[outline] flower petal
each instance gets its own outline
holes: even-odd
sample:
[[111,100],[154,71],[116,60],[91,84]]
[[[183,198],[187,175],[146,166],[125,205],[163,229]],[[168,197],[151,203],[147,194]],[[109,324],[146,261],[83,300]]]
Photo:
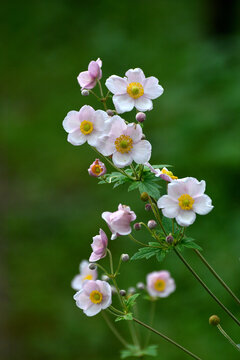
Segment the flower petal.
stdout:
[[131,153],[121,153],[116,151],[116,152],[113,153],[112,160],[115,165],[120,168],[122,168],[131,164],[133,160],[131,155],[129,154]]
[[198,197],[194,198],[193,211],[200,215],[205,215],[207,214],[213,209],[212,202],[211,198],[207,195],[204,194]]
[[118,95],[125,94],[127,89],[127,80],[118,76],[114,75],[112,75],[107,79],[105,84],[109,91],[113,93],[115,96],[115,94]]
[[84,313],[88,316],[90,317],[95,315],[99,313],[102,310],[101,305],[102,304],[93,304],[92,302],[92,304],[88,309],[84,310]]
[[163,215],[166,217],[170,218],[174,218],[178,215],[179,211],[179,209],[178,202],[167,195],[163,195],[158,201],[157,204],[160,209],[162,209]]
[[96,80],[92,78],[88,71],[84,71],[79,74],[77,78],[78,81],[80,86],[85,89],[93,89],[96,84]]
[[70,142],[73,145],[78,146],[84,144],[86,141],[86,136],[82,133],[80,129],[75,131],[74,132],[69,134],[67,139],[69,143]]
[[101,110],[97,110],[96,112],[95,110],[94,123],[94,129],[98,130],[99,131],[104,131],[104,133],[106,133],[106,129],[110,128],[111,121],[110,123],[109,118],[109,117],[107,113],[106,112]]
[[95,61],[91,61],[88,66],[88,71],[89,73],[92,78],[98,78],[100,74],[100,68],[97,62]]
[[178,216],[176,218],[177,223],[181,226],[187,227],[188,226],[194,223],[195,219],[196,219],[196,215],[194,211],[190,210],[184,210],[180,209],[179,212]]
[[132,98],[127,94],[120,95],[116,94],[117,95],[114,95],[112,99],[115,106],[117,112],[120,113],[128,112],[132,110],[134,106],[134,99]]
[[164,90],[160,84],[159,86],[159,82],[157,78],[152,76],[145,79],[143,84],[144,88],[144,95],[150,99],[154,99],[158,98],[162,94]]
[[142,96],[137,99],[135,99],[135,106],[137,110],[142,111],[148,111],[152,110],[153,106],[152,101],[148,98],[143,95],[144,96]]
[[136,69],[131,69],[127,71],[125,75],[126,75],[128,79],[128,83],[134,82],[138,82],[142,84],[144,82],[145,78],[145,76],[143,72],[140,68],[134,68]]
[[67,115],[63,121],[63,127],[66,132],[71,133],[75,131],[80,128],[80,123],[79,112],[75,111],[71,111],[67,113]]
[[86,136],[87,141],[90,146],[97,147],[100,143],[100,137],[101,133],[97,131],[93,131],[91,134],[87,135]]
[[140,141],[142,137],[142,129],[140,125],[139,124],[131,123],[132,124],[128,124],[127,127],[126,132],[125,130],[124,134],[130,136],[134,143],[136,143]]
[[92,107],[88,105],[83,105],[85,106],[82,106],[79,112],[79,115],[81,122],[85,120],[88,120],[94,122],[95,115],[95,111]]
[[86,295],[90,295],[92,291],[100,291],[99,286],[96,281],[90,280],[88,280],[84,282],[83,286],[83,290]]
[[134,161],[138,164],[143,164],[146,162],[148,162],[151,156],[151,153],[152,147],[149,141],[145,140],[142,140],[135,144],[134,144],[133,148],[131,152],[131,155]]

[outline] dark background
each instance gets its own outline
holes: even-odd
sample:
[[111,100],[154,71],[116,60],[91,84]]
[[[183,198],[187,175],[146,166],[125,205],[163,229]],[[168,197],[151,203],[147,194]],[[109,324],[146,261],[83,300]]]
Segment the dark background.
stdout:
[[[118,359],[120,346],[99,315],[89,319],[75,306],[70,281],[77,272],[79,262],[90,255],[91,237],[97,233],[100,226],[107,229],[100,216],[103,211],[114,211],[120,202],[130,205],[141,219],[150,219],[136,192],[128,193],[124,187],[112,191],[111,186],[98,186],[96,179],[88,177],[87,168],[96,156],[88,146],[74,147],[65,140],[67,136],[62,127],[62,121],[69,110],[77,110],[86,103],[98,108],[99,104],[92,97],[82,98],[76,78],[80,71],[86,70],[89,61],[100,57],[103,61],[103,80],[114,73],[123,76],[128,68],[141,67],[147,76],[156,76],[165,90],[163,96],[154,101],[154,109],[146,115],[145,132],[153,147],[151,163],[165,163],[174,165],[174,171],[179,177],[192,176],[207,181],[207,193],[213,199],[214,209],[207,217],[200,216],[188,232],[204,249],[204,254],[239,296],[239,227],[240,209],[239,204],[240,66],[239,1],[227,1],[224,6],[215,1],[99,1],[15,1],[1,4],[0,52],[1,92],[0,116],[1,164],[0,203],[1,215],[0,270],[0,360],[101,359]],[[240,337],[237,325],[218,307],[173,253],[161,264],[153,260],[125,264],[121,270],[120,286],[126,288],[144,280],[147,273],[154,270],[168,269],[176,280],[177,291],[168,298],[160,300],[154,326],[205,359],[238,359],[238,353],[208,322],[208,316],[216,312],[221,318],[223,327],[240,344]],[[203,267],[189,249],[185,255],[227,306],[238,316],[240,311],[234,301]],[[186,359],[185,355],[156,336],[152,336],[152,343],[159,344],[159,358],[166,360]],[[110,243],[116,261],[121,252],[134,253],[137,248],[126,236]],[[139,300],[140,318],[148,321],[148,301]],[[119,324],[120,329],[128,335],[126,324]]]

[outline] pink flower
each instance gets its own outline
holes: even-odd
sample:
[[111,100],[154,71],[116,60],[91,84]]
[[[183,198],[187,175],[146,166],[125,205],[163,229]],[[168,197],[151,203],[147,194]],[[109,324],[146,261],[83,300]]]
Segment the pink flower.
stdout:
[[151,172],[155,174],[156,177],[159,177],[168,182],[172,182],[174,180],[178,179],[178,177],[174,176],[172,172],[170,171],[165,167],[164,166],[162,170],[153,168],[149,162],[145,162],[147,163],[143,164],[150,168]]
[[93,237],[93,242],[91,245],[93,251],[89,259],[90,262],[94,262],[97,261],[106,256],[106,251],[108,243],[108,239],[106,234],[101,228],[99,233],[100,234]]
[[168,194],[161,197],[158,201],[158,206],[162,211],[164,216],[170,218],[176,218],[177,223],[181,226],[186,227],[190,225],[195,221],[196,217],[196,213],[200,215],[204,215],[209,213],[213,209],[212,202],[209,196],[204,194],[206,185],[205,181],[200,181],[200,183],[197,179],[190,177],[181,179],[175,180],[168,184]]
[[174,292],[176,288],[175,283],[173,278],[171,278],[170,273],[167,271],[154,271],[156,272],[149,273],[147,276],[147,290],[150,296],[155,297],[165,297],[169,296],[172,292]]
[[163,92],[163,88],[158,83],[158,79],[153,76],[146,78],[142,70],[138,68],[134,69],[131,69],[126,72],[126,77],[122,78],[118,76],[113,75],[106,80],[106,87],[114,94],[113,98],[113,102],[115,106],[118,113],[122,113],[127,112],[132,110],[135,105],[137,110],[142,111],[152,110],[152,99],[158,98]]
[[90,176],[97,177],[99,177],[105,174],[106,172],[106,168],[105,164],[98,159],[96,159],[90,166],[88,170]]
[[84,260],[80,263],[79,270],[80,268],[80,274],[76,275],[72,281],[71,283],[71,287],[75,290],[81,290],[84,282],[87,281],[92,280],[96,280],[97,278],[97,270],[90,270],[88,261]]
[[102,310],[107,308],[111,305],[112,301],[112,293],[111,286],[107,282],[99,280],[93,281],[91,280],[84,283],[82,289],[75,294],[73,298],[76,302],[76,305],[88,316],[93,316],[97,314]]
[[141,140],[143,135],[141,125],[132,123],[127,125],[123,119],[117,115],[116,115],[111,118],[111,127],[108,135],[102,137],[102,140],[98,148],[98,149],[104,156],[108,156],[112,155],[113,162],[117,167],[122,168],[129,165],[134,161],[138,164],[142,164],[146,162],[150,159],[151,155],[151,144],[146,140]]
[[110,125],[109,120],[107,113],[101,110],[95,111],[91,106],[85,105],[78,111],[70,111],[65,118],[63,122],[63,126],[65,130],[68,134],[68,140],[71,144],[76,146],[84,144],[87,141],[89,145],[96,147],[100,144],[100,137],[108,131]]
[[102,217],[106,222],[108,226],[112,233],[112,235],[111,239],[113,240],[117,238],[117,236],[122,235],[127,235],[131,233],[131,228],[130,223],[136,219],[136,214],[132,211],[131,211],[130,207],[120,204],[119,203],[118,210],[112,213],[110,212],[103,212]]
[[94,88],[97,82],[97,80],[100,80],[102,76],[102,72],[101,68],[102,66],[102,62],[99,57],[96,61],[91,61],[88,66],[88,71],[81,72],[78,76],[77,79],[82,89],[90,89]]

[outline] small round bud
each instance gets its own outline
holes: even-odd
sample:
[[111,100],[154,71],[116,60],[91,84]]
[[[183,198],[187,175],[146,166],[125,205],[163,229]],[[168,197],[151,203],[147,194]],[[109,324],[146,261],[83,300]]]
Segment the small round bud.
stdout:
[[85,89],[84,88],[81,92],[81,95],[84,96],[88,96],[89,95],[89,91]]
[[173,236],[170,234],[165,238],[165,239],[167,243],[172,244],[174,240]]
[[148,224],[149,229],[154,229],[157,225],[156,221],[154,220],[149,220],[147,226]]
[[129,260],[129,255],[127,254],[122,254],[121,256],[121,260],[124,262],[128,262]]
[[143,282],[138,282],[136,285],[137,289],[142,290],[146,289],[145,288],[145,286]]
[[215,326],[219,325],[220,323],[220,318],[216,315],[212,315],[209,319],[209,324]]
[[148,194],[146,193],[148,192],[144,192],[142,193],[141,193],[140,197],[142,201],[146,202],[149,198]]
[[142,134],[142,139],[141,137],[142,140],[146,139],[146,135],[144,134]]
[[102,281],[107,281],[105,282],[109,281],[109,277],[107,275],[103,274],[101,277]]
[[137,231],[141,229],[141,224],[139,223],[135,223],[134,225],[134,229]]
[[128,290],[128,294],[133,295],[136,291],[137,290],[133,287],[129,287]]
[[112,294],[116,294],[117,292],[116,288],[113,286],[111,286],[111,288]]
[[148,211],[150,211],[152,209],[151,204],[147,203],[145,206],[145,210]]
[[138,112],[136,115],[136,120],[141,123],[145,121],[146,117],[146,114],[142,112]]
[[119,291],[119,292],[121,296],[126,296],[126,291],[122,289],[122,290]]
[[97,265],[93,263],[90,263],[89,266],[90,271],[91,270],[95,270],[97,267]]
[[108,116],[112,116],[110,117],[114,116],[114,111],[110,109],[109,109],[105,112],[107,112]]

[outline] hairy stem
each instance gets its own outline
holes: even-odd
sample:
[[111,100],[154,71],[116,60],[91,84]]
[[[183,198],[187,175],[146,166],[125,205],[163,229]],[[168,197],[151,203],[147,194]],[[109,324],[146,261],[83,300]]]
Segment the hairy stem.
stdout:
[[118,331],[111,321],[110,320],[107,315],[103,310],[102,312],[101,312],[104,319],[109,328],[120,342],[126,347],[128,346],[128,343],[126,341]]
[[218,329],[221,333],[231,344],[232,345],[239,351],[240,351],[240,349],[237,345],[231,338],[223,329],[220,325],[219,323],[217,326]]

